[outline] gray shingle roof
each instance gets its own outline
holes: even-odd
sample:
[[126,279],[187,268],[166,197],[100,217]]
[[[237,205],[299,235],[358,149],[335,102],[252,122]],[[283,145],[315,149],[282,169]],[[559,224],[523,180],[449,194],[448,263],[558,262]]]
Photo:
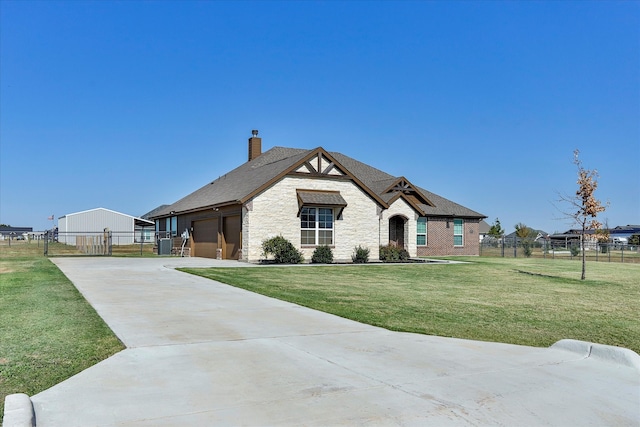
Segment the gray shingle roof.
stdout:
[[[280,147],[274,147],[253,160],[240,166],[174,203],[154,213],[154,217],[168,216],[172,211],[177,213],[193,211],[209,207],[229,204],[240,203],[269,183],[291,171],[294,166],[313,153],[319,150],[325,151],[320,147],[313,149],[300,149]],[[356,178],[380,199],[387,203],[394,195],[382,193],[400,177],[395,177],[371,166],[337,152],[328,152],[340,165]],[[430,215],[440,216],[485,217],[481,214],[421,188],[415,187],[427,199],[436,206],[420,205],[424,212]]]
[[155,214],[156,217],[168,215],[172,212],[180,213],[216,205],[238,202],[251,193],[283,172],[287,170],[306,155],[310,150],[274,147],[253,160],[240,166],[165,208],[161,211]]
[[163,204],[139,217],[143,219],[148,219],[153,217],[158,213],[164,211],[165,208],[169,207],[169,205]]
[[426,215],[441,216],[470,217],[486,218],[486,216],[456,203],[441,196],[418,187],[419,191],[436,206],[423,205],[425,204],[420,205]]
[[[361,162],[337,152],[331,152],[330,154],[373,191],[386,201],[390,200],[394,194],[380,194],[384,191],[399,178],[393,176]],[[424,189],[416,187],[425,197],[435,205],[435,207],[423,204],[420,205],[421,209],[428,215],[441,216],[479,217],[486,217],[481,214]]]

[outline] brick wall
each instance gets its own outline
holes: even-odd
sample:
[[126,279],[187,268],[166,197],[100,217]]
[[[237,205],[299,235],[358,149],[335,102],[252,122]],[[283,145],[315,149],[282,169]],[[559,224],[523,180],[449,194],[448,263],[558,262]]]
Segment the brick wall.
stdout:
[[[417,246],[417,255],[422,257],[435,256],[454,256],[459,255],[474,256],[479,255],[479,219],[463,219],[463,246],[459,247],[454,246],[453,241],[453,219],[441,218],[429,218],[427,225],[427,246]],[[449,225],[447,229],[447,222]]]

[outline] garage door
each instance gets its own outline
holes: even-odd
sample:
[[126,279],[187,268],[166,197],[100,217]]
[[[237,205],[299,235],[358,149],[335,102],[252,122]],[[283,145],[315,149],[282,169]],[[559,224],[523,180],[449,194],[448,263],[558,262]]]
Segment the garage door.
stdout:
[[193,222],[192,242],[193,246],[193,256],[212,258],[216,258],[218,227],[218,218],[215,219],[201,220]]
[[241,217],[239,216],[232,216],[224,217],[223,222],[223,230],[224,248],[223,257],[226,259],[230,259],[237,260],[239,256],[241,228]]

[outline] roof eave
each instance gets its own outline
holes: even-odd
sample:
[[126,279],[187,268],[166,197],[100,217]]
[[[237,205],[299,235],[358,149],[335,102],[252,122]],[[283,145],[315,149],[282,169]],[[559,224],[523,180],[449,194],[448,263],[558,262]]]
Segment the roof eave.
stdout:
[[213,204],[202,206],[195,208],[178,211],[172,211],[159,215],[151,217],[149,218],[152,220],[160,219],[174,216],[181,215],[210,210],[236,205],[240,205],[244,203],[236,199],[235,201],[230,201]]

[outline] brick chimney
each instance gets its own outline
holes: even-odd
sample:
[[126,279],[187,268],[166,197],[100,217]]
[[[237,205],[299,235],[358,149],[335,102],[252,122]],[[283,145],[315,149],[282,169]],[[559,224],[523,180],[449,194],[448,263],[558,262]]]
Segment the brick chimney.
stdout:
[[261,155],[261,138],[258,137],[258,130],[252,130],[252,137],[248,141],[248,162],[256,158]]

